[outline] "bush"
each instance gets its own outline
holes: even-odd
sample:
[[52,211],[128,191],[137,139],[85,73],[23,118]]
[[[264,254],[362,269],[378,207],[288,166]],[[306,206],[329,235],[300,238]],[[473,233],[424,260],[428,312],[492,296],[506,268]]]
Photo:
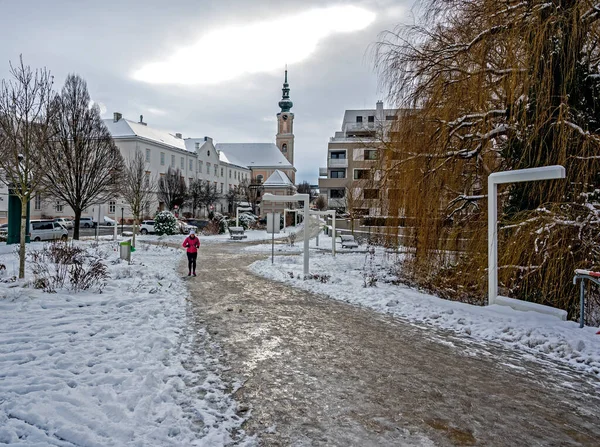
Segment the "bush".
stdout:
[[154,226],[156,234],[161,235],[173,235],[179,233],[179,229],[176,217],[169,211],[161,211],[156,215],[155,219],[155,224]]
[[46,246],[42,250],[31,252],[28,256],[31,260],[34,277],[34,287],[49,293],[55,293],[59,289],[67,287],[76,292],[89,289],[98,285],[100,290],[104,285],[102,280],[108,277],[106,266],[97,258],[89,254],[81,248],[62,242],[57,242]]

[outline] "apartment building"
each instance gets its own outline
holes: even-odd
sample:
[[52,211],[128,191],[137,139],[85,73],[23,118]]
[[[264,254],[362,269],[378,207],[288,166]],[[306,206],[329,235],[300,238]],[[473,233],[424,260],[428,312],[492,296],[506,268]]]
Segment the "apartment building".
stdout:
[[377,167],[383,147],[383,143],[388,137],[392,124],[396,121],[398,109],[384,109],[382,101],[377,101],[375,109],[346,110],[342,122],[341,131],[337,131],[330,139],[327,151],[327,166],[319,169],[319,178],[318,182],[320,194],[326,196],[328,208],[346,212],[352,210],[355,214],[370,215],[377,215],[381,214],[380,205],[381,192],[377,185],[380,175]]

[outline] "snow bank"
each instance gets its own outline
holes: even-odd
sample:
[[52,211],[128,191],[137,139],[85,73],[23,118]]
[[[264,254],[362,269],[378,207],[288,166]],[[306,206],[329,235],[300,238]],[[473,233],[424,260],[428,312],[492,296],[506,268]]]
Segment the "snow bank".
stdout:
[[[326,253],[311,250],[310,271],[319,273],[327,282],[311,279],[303,280],[302,256],[278,256],[273,266],[270,259],[256,262],[250,267],[253,271],[263,276],[342,301],[371,308],[379,312],[391,314],[419,324],[431,325],[453,331],[479,340],[496,342],[537,354],[543,354],[570,365],[579,370],[600,376],[600,335],[595,335],[597,328],[588,327],[580,329],[576,322],[560,320],[553,316],[514,310],[508,307],[498,305],[483,307],[445,300],[402,285],[395,285],[391,283],[395,278],[388,273],[395,259],[386,257],[384,250],[378,250],[373,258],[367,253],[340,253],[335,258]],[[368,282],[374,282],[376,286],[364,287]]]
[[[27,286],[27,281],[0,282],[0,444],[28,445],[145,446],[220,445],[251,445],[255,440],[243,439],[242,420],[235,413],[236,407],[219,376],[220,367],[214,358],[218,351],[202,328],[187,326],[187,292],[176,270],[183,251],[152,246],[139,247],[133,255],[133,265],[119,263],[115,243],[102,242],[97,248],[90,248],[90,242],[80,244],[105,258],[111,276],[101,294],[96,290],[74,294],[63,292],[47,294]],[[0,280],[6,281],[13,273],[18,259],[5,247],[0,252],[0,262],[8,265]],[[39,249],[43,244],[31,244],[27,250]]]

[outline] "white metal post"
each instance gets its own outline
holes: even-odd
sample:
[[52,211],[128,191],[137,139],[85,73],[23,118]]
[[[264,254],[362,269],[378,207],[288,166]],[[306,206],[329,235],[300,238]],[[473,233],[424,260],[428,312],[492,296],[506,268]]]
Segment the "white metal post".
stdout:
[[[277,196],[270,193],[265,193],[262,198],[262,201],[267,202],[297,202],[304,201],[304,212],[305,216],[309,216],[309,194],[296,194],[289,196]],[[304,273],[306,276],[309,272],[309,233],[305,222],[304,233]]]
[[337,211],[333,210],[332,219],[332,232],[333,230],[332,239],[332,253],[335,258],[336,250],[336,240],[335,242],[336,236],[336,212]]
[[488,177],[488,282],[488,305],[495,304],[497,296],[498,280],[497,272],[498,254],[497,229],[497,185],[501,184],[530,181],[557,179],[565,178],[565,167],[558,165],[542,167],[492,173]]

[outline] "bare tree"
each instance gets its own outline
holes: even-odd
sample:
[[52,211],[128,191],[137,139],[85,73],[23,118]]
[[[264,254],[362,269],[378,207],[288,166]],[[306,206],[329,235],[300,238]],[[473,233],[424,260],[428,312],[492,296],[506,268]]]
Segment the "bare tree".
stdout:
[[144,154],[140,150],[136,150],[134,156],[128,159],[126,163],[123,179],[120,190],[121,195],[130,208],[134,218],[133,227],[133,244],[135,247],[135,241],[138,225],[142,219],[145,212],[150,209],[156,198],[156,190],[155,192],[156,179],[152,178],[149,171],[147,171]]
[[177,205],[181,210],[187,199],[187,188],[184,177],[181,174],[180,170],[169,167],[167,173],[159,178],[157,195],[159,200],[164,203],[169,211],[173,211]]
[[45,68],[33,71],[30,67],[25,65],[21,56],[17,66],[10,65],[11,80],[3,79],[0,86],[0,169],[3,181],[19,199],[21,204],[20,249],[19,278],[23,278],[25,273],[25,251],[27,206],[33,195],[39,188],[46,166],[44,151],[52,137],[52,129],[51,122],[56,112],[53,106],[53,78]]
[[194,179],[190,184],[188,191],[188,202],[192,209],[192,213],[193,217],[196,217],[196,210],[201,207],[201,203],[200,199],[202,195],[202,180],[198,179]]
[[228,208],[229,212],[235,212],[235,205],[241,201],[242,197],[241,189],[239,185],[236,185],[228,191],[225,195],[228,204]]
[[302,194],[309,194],[310,199],[311,203],[317,196],[316,190],[306,181],[301,182],[297,187],[297,193]]
[[217,192],[217,186],[208,181],[204,180],[200,180],[199,196],[198,201],[208,209],[212,205],[218,201],[221,197],[220,193]]
[[251,181],[247,180],[243,180],[239,185],[241,195],[243,196],[253,209],[253,213],[256,214],[256,210],[257,206],[260,201],[264,188],[261,183],[256,179],[252,179]]
[[359,217],[358,210],[363,204],[363,203],[360,197],[361,191],[362,190],[351,185],[345,188],[345,196],[344,198],[346,206],[346,212],[349,216],[351,223],[351,230],[354,234],[354,223],[356,218]]
[[60,95],[55,98],[56,115],[52,122],[54,137],[48,145],[43,182],[46,195],[64,201],[73,209],[75,219],[73,239],[79,239],[79,225],[82,212],[91,205],[102,203],[115,197],[119,191],[120,182],[124,167],[124,161],[101,117],[99,107],[95,104],[90,106],[91,101],[86,82],[77,75],[68,75]]
[[315,204],[316,206],[319,211],[323,211],[327,209],[327,199],[325,195],[319,195],[316,200]]

